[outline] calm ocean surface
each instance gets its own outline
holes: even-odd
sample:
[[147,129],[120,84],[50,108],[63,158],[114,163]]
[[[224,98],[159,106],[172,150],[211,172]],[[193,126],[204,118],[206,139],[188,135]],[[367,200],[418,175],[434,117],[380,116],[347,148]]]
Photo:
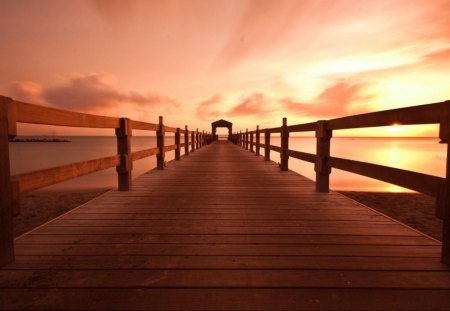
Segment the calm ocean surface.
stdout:
[[[331,152],[333,156],[374,163],[444,177],[445,173],[446,144],[439,144],[438,138],[342,138],[336,137],[332,139]],[[58,137],[69,139],[70,143],[10,143],[11,163],[12,174],[16,174],[86,160],[112,155],[116,153],[115,137]],[[333,169],[331,176],[331,188],[335,190],[380,191],[398,192],[407,190],[351,173]],[[116,181],[115,167],[113,168],[54,185],[47,189],[95,188],[116,187]],[[315,153],[315,138],[291,137],[289,143],[289,149]],[[290,158],[289,168],[311,179],[315,177],[313,164]],[[133,178],[157,166],[156,165],[156,156],[133,162]],[[132,151],[140,150],[156,146],[156,137],[146,137],[134,136],[132,140]],[[279,154],[271,151],[271,159],[279,163]],[[170,162],[174,157],[174,152],[168,152],[165,159]],[[166,146],[174,143],[173,137],[166,137]],[[272,136],[272,144],[279,145],[280,139]]]

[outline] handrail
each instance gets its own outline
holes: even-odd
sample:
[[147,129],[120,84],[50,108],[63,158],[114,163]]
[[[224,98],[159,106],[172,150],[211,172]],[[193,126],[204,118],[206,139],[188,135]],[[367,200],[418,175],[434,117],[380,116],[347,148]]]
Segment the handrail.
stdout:
[[[258,125],[255,130],[233,133],[233,140],[242,147],[253,152],[253,135],[256,134],[256,155],[259,155],[259,148],[263,147],[265,160],[270,161],[270,151],[272,150],[280,153],[280,169],[287,170],[289,157],[295,158],[315,164],[316,180],[316,192],[329,192],[329,176],[332,168],[336,168],[376,179],[426,194],[436,198],[436,216],[444,220],[442,255],[442,262],[450,266],[450,215],[450,147],[447,148],[446,165],[447,163],[446,178],[380,165],[335,157],[330,156],[330,144],[333,130],[351,129],[399,125],[440,124],[439,137],[443,143],[448,143],[450,138],[450,100],[441,102],[410,107],[387,110],[301,124],[287,125],[285,117],[282,126],[260,130]],[[306,153],[289,149],[289,134],[294,132],[315,132],[317,154]],[[280,133],[281,141],[281,146],[270,145],[270,137],[272,133]],[[260,143],[260,133],[264,133],[264,143]]]
[[[14,100],[0,95],[0,236],[0,267],[14,260],[12,228],[12,217],[20,214],[19,194],[35,190],[81,176],[110,168],[116,167],[119,191],[129,191],[132,187],[132,162],[137,160],[155,155],[157,156],[157,169],[164,169],[165,163],[165,152],[175,151],[175,160],[180,160],[180,150],[184,147],[186,156],[210,142],[212,135],[201,131],[189,131],[187,125],[183,129],[164,125],[162,116],[157,124],[123,118],[109,117],[76,112],[50,107],[41,106]],[[118,153],[115,155],[24,173],[11,176],[10,172],[8,140],[17,136],[17,123],[25,123],[61,126],[91,128],[104,128],[115,129]],[[131,152],[131,138],[133,130],[155,131],[157,138],[157,147]],[[175,145],[164,145],[164,138],[166,132],[175,134]],[[181,143],[181,134],[184,134],[184,143]]]

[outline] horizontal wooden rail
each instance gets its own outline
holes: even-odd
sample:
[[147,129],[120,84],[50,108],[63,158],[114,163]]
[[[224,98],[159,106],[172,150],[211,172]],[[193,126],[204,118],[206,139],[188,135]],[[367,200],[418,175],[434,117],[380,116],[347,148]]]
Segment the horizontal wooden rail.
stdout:
[[268,146],[271,148],[269,149],[277,152],[281,152],[281,147],[277,146],[272,145]]
[[314,163],[316,162],[317,156],[314,154],[303,152],[293,150],[289,149],[288,151],[288,155],[291,157],[309,162]]
[[149,123],[140,121],[130,120],[132,130],[142,130],[153,131],[157,131],[159,127],[159,125],[157,124]]
[[268,129],[269,133],[281,133],[281,127],[276,127],[278,128],[270,128]]
[[164,152],[166,152],[174,150],[177,148],[177,145],[173,144],[175,145],[172,145],[164,146]]
[[311,123],[301,124],[296,125],[292,125],[287,127],[289,132],[302,132],[315,131],[316,129],[316,122]]
[[446,112],[449,106],[450,102],[448,101],[416,106],[369,113],[351,116],[333,119],[327,121],[327,128],[333,130],[348,129],[374,127],[389,126],[394,124],[405,125],[436,124],[441,122],[442,118],[446,116]]
[[139,160],[143,158],[148,157],[155,155],[157,155],[159,152],[159,148],[157,147],[153,147],[155,148],[150,148],[142,150],[132,152],[131,154],[132,160],[133,161]]
[[22,193],[31,191],[59,183],[71,179],[92,173],[98,171],[108,169],[119,165],[121,161],[120,155],[115,155],[96,159],[79,162],[41,170],[15,175],[11,177],[19,184],[19,192]]
[[444,178],[434,176],[415,172],[407,170],[400,169],[369,163],[334,157],[329,157],[329,163],[331,167],[351,172],[386,182],[426,194],[433,197],[437,197],[438,193],[439,185],[445,182]]
[[119,128],[119,118],[100,116],[75,112],[30,104],[17,101],[14,102],[16,118],[15,122],[38,124],[61,126],[76,127],[99,128]]
[[175,133],[177,132],[177,128],[170,127],[168,126],[164,126],[165,133],[166,132]]

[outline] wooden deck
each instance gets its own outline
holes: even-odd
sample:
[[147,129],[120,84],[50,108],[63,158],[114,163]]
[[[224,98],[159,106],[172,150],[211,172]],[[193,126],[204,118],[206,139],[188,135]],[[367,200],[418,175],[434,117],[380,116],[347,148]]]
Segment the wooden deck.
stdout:
[[169,164],[164,171],[153,170],[136,179],[131,192],[111,191],[16,240],[16,262],[0,271],[0,309],[103,310],[450,310],[450,269],[440,263],[440,244],[425,236],[337,193],[315,194],[313,182],[291,171],[281,172],[277,165],[227,142],[219,141]]

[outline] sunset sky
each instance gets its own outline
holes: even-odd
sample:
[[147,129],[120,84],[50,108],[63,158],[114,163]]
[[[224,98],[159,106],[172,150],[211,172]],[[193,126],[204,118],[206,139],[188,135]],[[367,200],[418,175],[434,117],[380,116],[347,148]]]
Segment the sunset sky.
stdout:
[[[38,1],[0,0],[0,94],[33,103],[103,115],[120,116],[156,123],[159,115],[164,115],[166,124],[209,130],[211,122],[221,118],[232,121],[235,129],[278,126],[285,115],[289,124],[302,123],[360,113],[435,102],[450,99],[450,0],[328,1],[236,0],[145,1],[97,0],[76,1],[42,0]],[[47,129],[33,129],[25,127],[21,134],[40,133],[56,133]],[[430,127],[408,132],[423,135],[437,135]],[[392,130],[359,133],[364,134],[403,133]],[[64,129],[56,129],[57,134],[78,133]]]

